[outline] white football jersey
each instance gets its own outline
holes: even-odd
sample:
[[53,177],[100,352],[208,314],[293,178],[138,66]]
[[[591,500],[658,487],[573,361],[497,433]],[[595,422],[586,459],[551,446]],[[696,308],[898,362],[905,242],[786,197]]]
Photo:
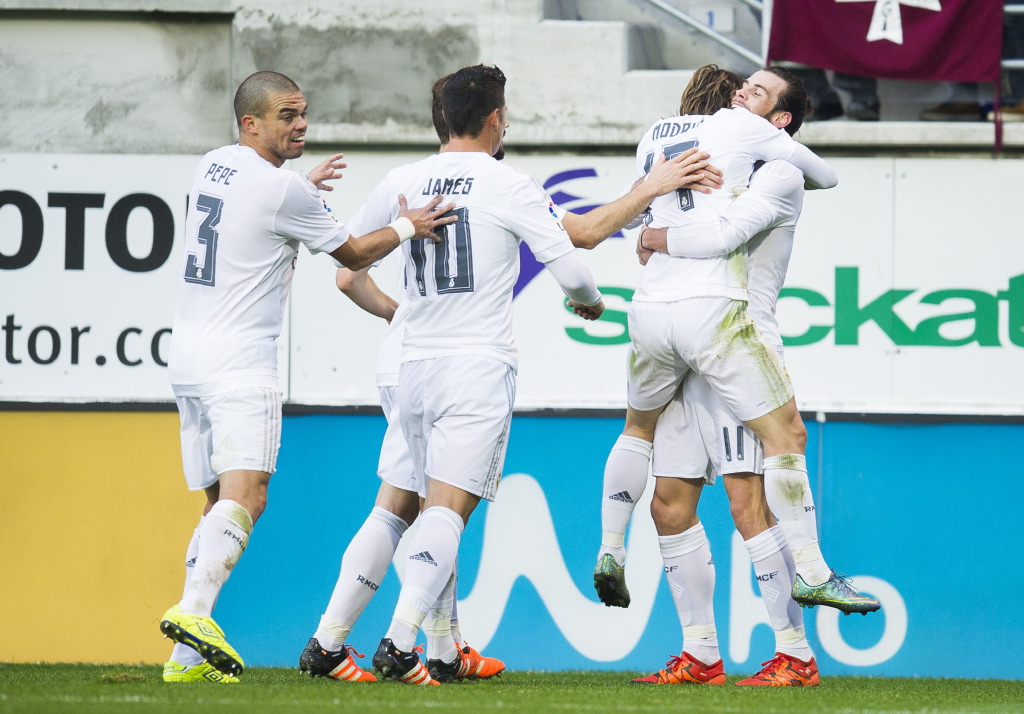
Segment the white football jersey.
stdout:
[[211,151],[199,162],[190,191],[184,245],[184,264],[174,317],[168,373],[177,396],[203,396],[245,386],[279,387],[277,372],[277,344],[294,269],[297,247],[301,242],[312,252],[330,252],[343,244],[348,236],[326,207],[316,188],[303,175],[276,167],[248,147],[235,144]]
[[404,321],[403,361],[455,355],[473,354],[497,358],[516,368],[517,358],[513,342],[512,293],[519,271],[519,243],[524,240],[540,262],[547,263],[575,250],[555,214],[553,203],[533,177],[481,152],[446,152],[391,170],[348,224],[352,234],[360,234],[383,227],[398,217],[398,194],[404,194],[411,208],[423,206],[438,194],[455,203],[458,221],[443,228],[443,241],[412,240],[402,243],[406,289],[401,301],[408,311]]
[[[795,228],[802,208],[805,178],[793,165],[783,161],[770,161],[753,173],[749,189],[734,201],[718,221],[670,229],[669,248],[673,255],[709,255],[717,248],[748,244],[749,313],[764,335],[766,342],[782,356],[783,346],[775,311],[778,295],[784,283],[791,255]],[[662,476],[688,476],[709,468],[712,473],[762,472],[760,442],[729,408],[720,394],[713,390],[702,375],[692,374],[687,377],[682,393],[668,407],[658,423],[654,452],[655,470]]]
[[398,386],[404,331],[404,324],[408,311],[407,303],[403,299],[396,311],[381,344],[376,365],[376,384],[377,388]]
[[703,258],[723,255],[746,243],[748,254],[748,310],[772,347],[782,354],[782,342],[775,314],[778,295],[784,283],[792,251],[794,233],[802,208],[804,193],[804,177],[796,167],[786,161],[770,161],[754,172],[748,190],[734,200],[718,220],[669,228],[667,241],[668,253],[674,257]]
[[[811,182],[826,186],[835,184],[835,173],[822,159],[762,118],[742,108],[720,110],[712,116],[679,116],[656,122],[645,134],[637,148],[637,169],[641,175],[647,172],[658,155],[664,153],[667,160],[694,146],[710,154],[710,162],[723,171],[723,187],[708,194],[682,189],[658,198],[651,204],[649,224],[656,227],[685,225],[689,223],[715,220],[727,209],[735,195],[747,188],[755,161],[781,159],[797,165]],[[652,256],[643,272],[641,283],[633,299],[637,301],[672,301],[691,297],[718,296],[747,300],[747,257],[745,245],[724,257],[702,259],[680,258],[657,253]]]
[[783,345],[776,315],[777,300],[785,281],[792,252],[795,229],[802,209],[804,193],[804,175],[789,162],[773,161],[764,165],[754,173],[748,191],[736,201],[727,213],[735,224],[743,226],[743,213],[765,216],[769,219],[760,223],[761,230],[747,242],[748,258],[748,286],[749,298],[748,311],[763,333],[768,344],[782,356]]

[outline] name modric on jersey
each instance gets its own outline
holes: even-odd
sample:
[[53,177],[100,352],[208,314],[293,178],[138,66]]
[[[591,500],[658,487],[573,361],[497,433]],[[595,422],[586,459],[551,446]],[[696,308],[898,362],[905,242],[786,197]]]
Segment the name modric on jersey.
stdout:
[[705,117],[701,117],[695,120],[690,117],[683,121],[681,116],[661,122],[652,128],[652,140],[658,140],[666,138],[671,138],[688,132],[703,123]]

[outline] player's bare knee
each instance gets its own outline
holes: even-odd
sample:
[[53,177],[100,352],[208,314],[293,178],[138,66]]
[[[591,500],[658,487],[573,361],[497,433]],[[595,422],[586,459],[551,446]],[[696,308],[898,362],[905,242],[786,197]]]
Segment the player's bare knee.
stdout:
[[791,424],[791,428],[790,439],[793,443],[793,449],[792,453],[796,453],[803,454],[806,448],[807,438],[807,430],[798,413],[796,418]]
[[759,502],[730,502],[730,512],[737,531],[744,540],[748,540],[771,527]]
[[267,492],[264,488],[262,491],[256,493],[245,506],[249,513],[254,525],[267,508]]
[[667,504],[659,498],[656,492],[650,503],[650,511],[652,518],[657,526],[663,519],[667,517],[669,510],[668,504]]
[[658,498],[657,494],[652,498],[650,510],[658,535],[662,536],[680,533],[693,527],[699,522],[696,512],[685,504],[672,500],[666,500]]
[[420,511],[420,500],[417,493],[397,488],[386,483],[382,482],[374,505],[388,511],[409,524],[414,522]]
[[623,430],[623,435],[641,439],[653,443],[658,420],[665,407],[663,406],[652,410],[641,411],[628,406],[625,426]]

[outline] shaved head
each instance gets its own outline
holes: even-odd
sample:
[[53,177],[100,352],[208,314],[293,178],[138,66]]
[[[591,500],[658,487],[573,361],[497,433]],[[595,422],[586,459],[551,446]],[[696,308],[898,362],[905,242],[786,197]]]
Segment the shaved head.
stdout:
[[271,71],[260,71],[251,75],[243,81],[236,92],[233,105],[237,123],[240,129],[242,118],[247,115],[262,117],[269,108],[269,98],[271,94],[290,93],[301,91],[296,83],[285,75]]

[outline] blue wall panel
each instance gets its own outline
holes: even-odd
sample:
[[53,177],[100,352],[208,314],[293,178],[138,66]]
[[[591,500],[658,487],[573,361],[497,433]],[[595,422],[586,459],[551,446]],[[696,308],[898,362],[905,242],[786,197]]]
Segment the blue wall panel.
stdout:
[[[1024,442],[1024,425],[886,425],[838,422],[809,425],[808,464],[818,506],[822,548],[831,565],[883,600],[882,613],[846,617],[827,609],[804,610],[809,636],[823,674],[1024,678],[1018,652],[1024,629],[1015,606],[1024,586],[1024,558],[1014,533],[1023,511],[1014,491],[1020,467],[993,458]],[[517,669],[596,669],[654,671],[681,648],[681,636],[644,500],[627,537],[629,582],[634,601],[629,611],[601,606],[593,593],[591,574],[600,536],[600,484],[605,458],[622,425],[620,419],[520,417],[514,419],[503,484],[495,504],[482,504],[467,526],[460,553],[460,610],[467,639]],[[216,616],[251,665],[294,666],[330,595],[344,548],[372,506],[377,487],[376,458],[385,422],[378,416],[297,416],[286,418],[279,471],[272,481],[270,504],[217,607]],[[715,606],[721,650],[729,673],[751,673],[773,655],[774,643],[742,545],[734,536],[722,487],[706,488],[700,511],[711,542],[718,573]],[[387,628],[401,582],[392,570],[348,641],[361,652],[371,652]],[[489,553],[491,569],[482,574],[483,552]]]

